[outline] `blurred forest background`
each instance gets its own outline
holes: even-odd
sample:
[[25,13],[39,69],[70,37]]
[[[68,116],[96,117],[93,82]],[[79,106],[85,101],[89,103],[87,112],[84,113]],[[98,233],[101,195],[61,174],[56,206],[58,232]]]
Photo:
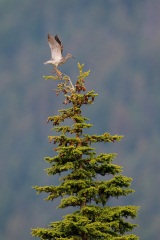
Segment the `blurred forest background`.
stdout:
[[159,240],[160,232],[160,195],[159,191],[160,181],[159,171],[160,167],[159,155],[160,143],[160,20],[160,0],[136,0],[132,1],[126,0],[80,0],[47,0],[32,0],[22,1],[0,0],[0,77],[1,81],[0,94],[0,180],[0,240],[28,240],[33,239],[30,234],[30,227],[43,227],[65,215],[65,211],[56,210],[58,200],[52,203],[43,201],[44,196],[38,195],[31,187],[35,185],[43,185],[56,183],[57,179],[46,175],[43,169],[49,167],[43,160],[45,156],[50,156],[54,154],[52,145],[48,143],[48,135],[52,134],[50,125],[46,123],[47,117],[57,114],[58,109],[64,108],[61,96],[56,97],[53,89],[57,86],[55,82],[43,80],[43,75],[51,75],[52,66],[43,65],[43,62],[50,59],[50,51],[47,41],[47,33],[59,35],[64,45],[64,54],[70,52],[77,60],[71,59],[58,69],[69,75],[74,83],[78,74],[77,62],[85,63],[85,70],[91,69],[91,73],[86,82],[88,91],[94,89],[99,95],[94,105],[84,110],[85,114],[94,125],[93,132],[99,134],[105,131],[126,136],[120,143],[102,145],[98,145],[97,152],[114,152],[119,154],[115,162],[124,168],[123,174],[133,178],[132,187],[136,192],[128,197],[118,199],[117,204],[141,206],[138,217],[135,221],[140,226],[134,232],[144,240]]

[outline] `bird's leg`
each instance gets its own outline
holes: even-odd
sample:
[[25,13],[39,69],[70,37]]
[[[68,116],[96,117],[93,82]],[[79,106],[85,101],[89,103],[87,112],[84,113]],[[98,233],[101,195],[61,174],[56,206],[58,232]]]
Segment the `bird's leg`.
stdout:
[[55,69],[55,70],[58,76],[58,77],[62,78],[62,74],[57,68],[56,66]]

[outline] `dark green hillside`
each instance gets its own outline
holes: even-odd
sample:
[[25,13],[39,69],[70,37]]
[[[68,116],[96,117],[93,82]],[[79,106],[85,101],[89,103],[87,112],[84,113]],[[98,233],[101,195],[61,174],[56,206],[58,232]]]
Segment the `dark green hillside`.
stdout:
[[[160,4],[159,0],[151,1],[102,0],[98,1],[58,0],[47,1],[39,0],[18,1],[0,0],[0,74],[1,83],[0,92],[0,178],[1,184],[0,197],[0,240],[27,240],[32,239],[30,235],[30,228],[36,226],[43,226],[50,221],[50,212],[55,210],[52,203],[49,208],[40,198],[36,196],[30,186],[44,184],[48,181],[42,170],[47,166],[42,157],[50,154],[50,148],[47,137],[51,128],[46,124],[46,120],[49,115],[54,114],[60,104],[58,99],[53,97],[53,82],[44,82],[42,75],[50,75],[51,67],[42,64],[51,57],[47,41],[47,34],[50,33],[59,35],[64,45],[64,54],[71,52],[76,60],[69,60],[61,69],[73,78],[78,75],[76,71],[77,62],[85,63],[86,68],[91,70],[90,80],[85,84],[98,91],[99,96],[94,106],[94,110],[87,114],[91,118],[97,133],[108,131],[114,134],[124,134],[125,138],[121,143],[115,144],[107,150],[119,153],[117,161],[124,166],[124,172],[133,178],[133,188],[137,191],[130,198],[127,203],[122,199],[122,204],[128,204],[140,205],[139,222],[140,227],[135,232],[144,240],[159,239],[160,234],[159,225],[160,212],[159,201],[160,196],[157,190],[160,184],[159,171],[160,121],[160,96],[159,92],[160,88],[160,30],[159,26],[160,18]],[[55,215],[55,219],[60,217]]]

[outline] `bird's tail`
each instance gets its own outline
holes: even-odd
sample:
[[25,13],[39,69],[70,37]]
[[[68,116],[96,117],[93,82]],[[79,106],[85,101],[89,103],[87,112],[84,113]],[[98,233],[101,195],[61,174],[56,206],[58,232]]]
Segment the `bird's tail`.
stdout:
[[46,65],[47,64],[53,64],[53,61],[51,60],[49,60],[43,63]]

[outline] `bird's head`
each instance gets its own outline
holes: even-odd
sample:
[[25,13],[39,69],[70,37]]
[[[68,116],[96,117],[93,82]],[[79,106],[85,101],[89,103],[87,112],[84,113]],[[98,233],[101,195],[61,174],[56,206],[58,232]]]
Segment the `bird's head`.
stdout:
[[73,57],[70,53],[68,54],[67,55],[67,59],[72,58],[76,59],[74,58],[76,57]]

